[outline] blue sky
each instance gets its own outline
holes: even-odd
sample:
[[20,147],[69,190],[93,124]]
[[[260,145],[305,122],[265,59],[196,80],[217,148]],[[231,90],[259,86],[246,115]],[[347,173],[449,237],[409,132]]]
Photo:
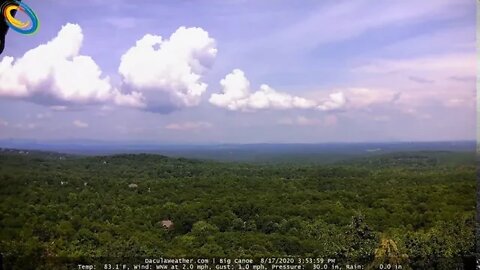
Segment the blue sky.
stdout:
[[475,139],[475,23],[475,2],[467,0],[407,1],[261,1],[239,0],[193,1],[164,1],[144,0],[136,2],[121,0],[110,2],[96,0],[74,1],[43,0],[27,2],[41,20],[41,28],[35,36],[26,36],[10,31],[7,37],[7,46],[0,58],[0,138],[51,140],[85,139],[169,143],[341,142],[453,140]]

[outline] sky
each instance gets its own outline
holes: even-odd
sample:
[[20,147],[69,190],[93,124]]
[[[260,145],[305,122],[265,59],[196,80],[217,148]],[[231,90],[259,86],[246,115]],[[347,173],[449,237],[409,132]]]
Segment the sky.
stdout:
[[24,0],[36,13],[40,21],[40,29],[35,35],[27,36],[11,31],[7,35],[5,51],[0,56],[0,139],[33,139],[42,141],[86,139],[104,141],[170,143],[303,143],[474,140],[476,136],[476,29],[476,3],[470,0],[402,1],[359,0],[355,1],[225,0],[170,0],[108,1],[94,0],[72,1],[48,0]]

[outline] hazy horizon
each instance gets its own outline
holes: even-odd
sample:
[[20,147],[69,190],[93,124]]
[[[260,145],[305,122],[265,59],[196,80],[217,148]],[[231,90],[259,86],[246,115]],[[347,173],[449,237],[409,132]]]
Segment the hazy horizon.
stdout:
[[248,142],[224,142],[220,141],[204,142],[186,142],[164,141],[130,140],[112,140],[90,139],[85,138],[73,139],[53,139],[41,140],[30,138],[17,139],[15,138],[0,138],[0,148],[2,143],[11,142],[49,144],[81,144],[85,143],[89,144],[102,144],[107,145],[111,144],[114,145],[118,144],[123,145],[177,145],[181,146],[184,145],[188,146],[217,145],[248,145],[265,144],[278,145],[299,145],[303,144],[308,145],[347,144],[397,144],[420,143],[448,143],[446,144],[455,143],[477,143],[476,139],[454,140],[414,140],[380,141],[382,140],[374,141],[330,141],[304,142],[300,141],[296,142],[271,141],[269,142],[256,141]]

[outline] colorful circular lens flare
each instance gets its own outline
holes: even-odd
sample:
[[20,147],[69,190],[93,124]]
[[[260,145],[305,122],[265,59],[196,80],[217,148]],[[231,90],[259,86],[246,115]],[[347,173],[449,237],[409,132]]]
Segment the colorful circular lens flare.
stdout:
[[[15,2],[7,2],[6,4],[2,5],[2,9],[6,24],[11,28],[19,33],[28,35],[33,34],[38,31],[39,25],[39,21],[36,15],[30,7],[25,4],[21,2],[13,1]],[[31,23],[27,21],[28,22],[23,22],[15,18],[12,14],[13,11],[22,12],[26,14],[30,19]]]
[[4,14],[4,16],[6,19],[8,21],[14,26],[18,28],[26,28],[31,23],[27,22],[22,22],[19,20],[18,20],[11,15],[13,10],[19,10],[23,11],[22,9],[16,6],[9,6],[5,9]]

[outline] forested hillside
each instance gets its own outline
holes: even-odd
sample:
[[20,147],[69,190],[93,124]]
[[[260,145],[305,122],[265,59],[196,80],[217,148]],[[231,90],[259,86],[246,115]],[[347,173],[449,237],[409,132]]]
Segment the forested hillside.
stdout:
[[[293,164],[263,165],[201,161],[145,154],[90,157],[80,157],[49,153],[3,151],[0,155],[0,250],[12,264],[23,256],[42,258],[70,258],[156,256],[186,257],[211,256],[273,256],[292,255],[346,258],[373,264],[383,261],[400,262],[414,268],[438,267],[440,259],[466,256],[474,252],[475,201],[475,161],[472,153],[424,152],[394,154],[339,163],[334,165],[303,165]],[[171,221],[174,225],[168,229],[161,221]]]

